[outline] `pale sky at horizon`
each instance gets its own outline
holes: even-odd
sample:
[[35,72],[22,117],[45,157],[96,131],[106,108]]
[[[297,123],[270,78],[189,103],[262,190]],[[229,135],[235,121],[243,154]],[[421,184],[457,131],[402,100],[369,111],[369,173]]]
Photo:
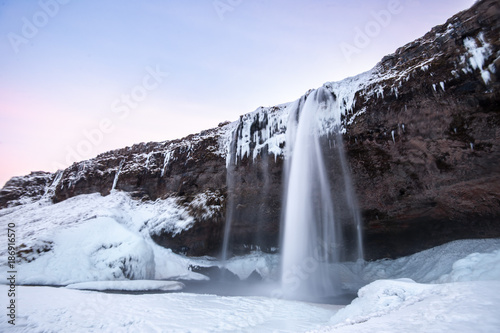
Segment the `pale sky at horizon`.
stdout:
[[[0,187],[10,178],[38,170],[53,171],[77,160],[91,158],[103,152],[142,142],[176,139],[213,127],[225,120],[233,121],[260,106],[270,106],[295,100],[311,88],[316,88],[328,81],[336,81],[369,70],[385,55],[423,35],[435,25],[442,24],[451,16],[471,6],[475,0],[289,0],[206,0],[180,1],[150,0],[146,1],[48,0],[33,1],[0,0]],[[365,30],[378,25],[379,29],[369,37],[369,43],[348,59],[342,51],[341,45],[356,46],[355,39],[360,30]],[[388,17],[375,18],[381,13],[389,13]],[[398,9],[390,14],[392,6]]]

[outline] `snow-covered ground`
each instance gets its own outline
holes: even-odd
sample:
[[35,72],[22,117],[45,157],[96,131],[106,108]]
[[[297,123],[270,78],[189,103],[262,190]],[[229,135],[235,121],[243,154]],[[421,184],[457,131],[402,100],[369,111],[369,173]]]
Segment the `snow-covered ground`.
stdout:
[[[0,316],[0,331],[11,332],[233,332],[454,332],[500,332],[500,244],[500,239],[484,240],[464,240],[451,243],[396,260],[383,260],[367,264],[361,273],[361,279],[372,279],[377,276],[384,277],[361,288],[356,299],[346,307],[285,300],[269,297],[227,297],[178,292],[151,294],[111,294],[94,291],[74,290],[75,284],[65,288],[17,286],[16,326],[9,325],[7,316]],[[164,287],[182,287],[179,283],[151,281],[109,281],[76,285],[80,289],[146,290]],[[247,261],[264,263],[256,254]],[[1,285],[0,294],[7,295],[7,286]],[[3,297],[1,306],[7,306],[7,298]],[[246,259],[239,257],[240,265]]]
[[[16,286],[16,326],[9,325],[6,314],[0,316],[0,332],[253,332],[478,332],[500,332],[500,239],[468,240],[456,241],[403,258],[365,263],[348,263],[330,267],[340,271],[346,291],[361,287],[355,300],[347,306],[324,305],[280,299],[280,287],[272,283],[278,276],[279,256],[257,252],[222,263],[214,258],[188,258],[156,245],[149,236],[157,227],[178,230],[191,227],[191,222],[185,214],[185,208],[168,199],[145,203],[133,200],[125,193],[114,191],[104,198],[98,194],[78,196],[54,205],[43,201],[0,210],[0,225],[15,223],[16,239],[23,259],[15,265],[17,284],[34,284],[46,286]],[[208,280],[206,276],[192,271],[192,267],[224,266],[243,280],[256,272],[265,279],[257,296],[238,296],[228,297],[183,292],[183,283],[171,280]],[[0,275],[7,277],[7,247],[0,249]],[[0,285],[0,306],[7,307],[9,286]],[[6,228],[1,228],[0,237],[7,239]],[[255,295],[250,287],[240,295]],[[116,293],[104,293],[96,290],[112,290]]]
[[[150,202],[141,202],[133,199],[125,192],[114,191],[106,197],[99,194],[80,195],[56,204],[42,201],[0,210],[0,226],[15,222],[16,244],[20,250],[21,259],[17,266],[19,284],[63,285],[92,281],[138,279],[175,279],[204,280],[206,277],[191,270],[190,266],[222,266],[212,258],[202,258],[192,259],[179,255],[154,243],[150,235],[161,229],[168,229],[177,232],[192,227],[193,221],[187,211],[172,198]],[[249,255],[246,260],[234,259],[228,264],[228,269],[242,278],[246,278],[255,270],[265,277],[273,273],[272,268],[276,257]],[[7,271],[7,247],[1,247],[0,252],[0,274]],[[203,196],[193,202],[197,205],[204,205],[207,211],[213,208],[204,204]],[[7,228],[0,228],[0,239],[7,239]]]
[[185,287],[183,283],[175,281],[166,281],[144,280],[120,280],[118,281],[97,281],[77,283],[66,286],[66,288],[72,289],[102,291],[126,291],[130,292],[159,291],[176,291],[181,290]]

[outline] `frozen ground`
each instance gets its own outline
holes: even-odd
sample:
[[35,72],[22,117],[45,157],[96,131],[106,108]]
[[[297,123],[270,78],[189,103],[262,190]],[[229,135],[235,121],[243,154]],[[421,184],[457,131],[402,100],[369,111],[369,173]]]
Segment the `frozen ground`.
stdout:
[[98,281],[77,283],[66,286],[66,288],[72,289],[102,291],[124,291],[133,292],[156,291],[176,291],[181,290],[185,287],[181,282],[171,281],[162,281],[140,280],[126,280],[124,281]]
[[[135,295],[111,294],[73,290],[65,288],[39,287],[19,287],[18,319],[14,329],[7,324],[5,314],[0,318],[0,331],[5,332],[81,332],[234,332],[242,331],[253,332],[263,332],[277,330],[284,332],[306,331],[307,329],[320,328],[320,323],[326,323],[337,309],[333,306],[324,306],[259,297],[225,297],[180,293]],[[0,293],[6,295],[6,286],[1,286]]]
[[[6,315],[0,316],[0,331],[5,332],[271,332],[483,332],[500,332],[500,293],[500,240],[465,240],[454,242],[398,260],[385,260],[368,264],[362,274],[366,276],[385,275],[384,279],[375,281],[358,290],[358,298],[345,307],[284,300],[268,297],[227,297],[178,292],[151,294],[114,294],[65,288],[17,286],[17,317],[15,326],[8,324]],[[133,282],[90,283],[95,286],[109,285],[114,289],[127,289]],[[157,282],[139,281],[135,283],[146,289]],[[408,278],[400,278],[405,275],[422,280],[433,280],[428,283],[418,283]],[[7,286],[1,285],[0,295],[7,295]],[[7,306],[7,297],[2,297],[2,306]],[[177,285],[164,282],[165,286],[175,287]],[[433,275],[430,271],[439,271],[440,276]]]
[[[115,191],[106,197],[95,194],[78,196],[55,205],[43,201],[0,210],[0,226],[15,221],[17,246],[21,246],[22,260],[16,264],[17,283],[44,285],[35,287],[16,286],[16,326],[9,325],[6,313],[0,316],[0,332],[261,332],[477,332],[500,332],[500,239],[457,241],[396,260],[383,260],[362,264],[350,263],[329,267],[340,271],[345,290],[361,287],[355,300],[347,306],[324,305],[279,299],[280,287],[272,283],[278,276],[279,256],[257,252],[222,263],[213,258],[189,258],[175,254],[155,244],[149,235],[159,226],[174,230],[191,227],[183,207],[170,200],[159,200],[153,203],[142,203],[132,200],[127,194]],[[264,285],[236,284],[236,288],[246,288],[230,292],[231,297],[185,292],[181,283],[173,280],[196,280],[187,282],[202,285],[208,277],[192,271],[192,267],[224,266],[243,280],[256,272],[264,278]],[[0,250],[0,275],[7,277],[6,248]],[[0,284],[0,305],[6,310],[8,287]],[[0,228],[0,237],[6,239],[6,228]],[[313,276],[315,272],[308,272],[303,279]],[[86,289],[116,291],[106,293]]]
[[[113,191],[109,196],[97,194],[82,195],[54,204],[42,201],[0,210],[0,226],[15,221],[16,240],[22,257],[16,268],[19,272],[18,284],[64,285],[92,281],[135,279],[171,279],[204,280],[206,277],[191,270],[190,266],[222,266],[213,258],[203,258],[191,259],[175,254],[153,242],[150,235],[158,228],[169,228],[173,230],[189,229],[193,222],[186,212],[186,208],[179,205],[171,198],[144,203],[133,199],[125,192]],[[254,271],[267,278],[272,275],[277,264],[276,257],[271,255],[254,254],[243,258],[236,258],[227,263],[227,268],[244,280]],[[7,247],[1,247],[0,252],[0,273],[6,272]],[[7,239],[7,228],[0,228],[0,239]],[[198,204],[203,205],[203,200],[199,200]]]

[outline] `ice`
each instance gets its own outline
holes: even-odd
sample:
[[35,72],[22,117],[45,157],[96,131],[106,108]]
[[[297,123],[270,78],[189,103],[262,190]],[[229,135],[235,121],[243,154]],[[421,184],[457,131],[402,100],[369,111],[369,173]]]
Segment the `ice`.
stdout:
[[154,278],[154,255],[149,245],[140,237],[131,233],[113,219],[104,217],[98,217],[84,222],[73,228],[69,228],[53,234],[51,238],[53,245],[51,250],[30,262],[19,265],[18,269],[19,275],[18,282],[24,284],[37,284],[64,285],[83,281],[125,279],[149,279]]
[[434,282],[441,283],[471,281],[482,281],[493,280],[500,281],[500,250],[496,250],[490,253],[473,253],[462,259],[458,260],[453,264],[452,271],[449,273],[441,276]]
[[172,152],[170,151],[168,151],[164,153],[164,158],[163,165],[161,173],[161,177],[164,177],[166,169],[171,158],[172,154]]
[[[46,287],[18,287],[19,295],[17,299],[19,315],[14,328],[7,323],[8,316],[0,316],[0,332],[71,332],[75,333],[86,332],[236,332],[304,332],[308,330],[321,328],[339,307],[296,302],[260,297],[223,297],[212,295],[199,295],[184,293],[168,293],[139,295],[102,293],[98,292]],[[7,295],[7,286],[0,285],[1,295]]]
[[[484,34],[482,32],[478,34],[477,39],[472,37],[468,37],[464,39],[464,45],[467,49],[469,58],[468,60],[470,65],[473,69],[480,70],[482,78],[485,84],[488,84],[491,79],[490,73],[487,67],[485,70],[484,66],[486,61],[492,54],[492,50],[490,45],[486,42],[484,38]],[[478,45],[477,41],[478,39],[481,45]]]
[[313,332],[332,332],[341,333],[354,332],[358,333],[369,332],[392,332],[396,333],[407,332],[460,332],[464,333],[473,332],[498,332],[500,327],[500,318],[498,314],[498,307],[500,303],[500,296],[496,291],[500,286],[500,281],[458,283],[441,285],[428,285],[415,283],[407,280],[381,280],[373,283],[361,289],[358,298],[349,305],[335,314],[330,321],[332,325]]
[[[20,274],[17,282],[51,285],[63,285],[71,283],[101,280],[130,279],[161,279],[177,278],[201,280],[207,277],[190,271],[191,260],[162,247],[152,241],[150,235],[159,230],[171,230],[174,234],[193,226],[194,220],[187,212],[187,208],[178,204],[174,197],[152,202],[142,202],[131,199],[129,194],[115,190],[109,195],[104,197],[99,194],[80,195],[56,204],[43,201],[0,210],[0,223],[5,224],[12,220],[16,221],[17,239],[22,240],[18,245],[21,261],[18,266]],[[221,209],[213,197],[218,195],[214,192],[199,194],[192,204],[204,211],[207,216]],[[0,250],[0,271],[6,271],[6,247]],[[7,229],[0,229],[0,236],[6,238]],[[209,198],[212,204],[206,203]]]
[[364,268],[363,277],[365,281],[370,282],[379,279],[390,279],[409,278],[420,283],[430,283],[437,280],[442,276],[451,273],[454,262],[474,253],[489,253],[500,248],[500,239],[480,239],[476,240],[460,240],[452,242],[436,247],[405,257],[393,260],[379,260],[372,262],[368,262]]
[[122,170],[123,164],[124,164],[124,160],[122,160],[119,165],[118,170],[116,171],[112,186],[111,191],[115,190],[116,186],[118,182],[119,176]]
[[261,277],[265,279],[269,279],[273,277],[276,273],[278,266],[279,259],[278,255],[265,254],[260,252],[255,252],[246,256],[238,257],[234,257],[230,259],[225,263],[224,267],[226,268],[236,275],[242,280],[247,279],[253,272],[257,272]]
[[67,285],[66,288],[73,289],[84,290],[105,291],[109,290],[116,291],[133,291],[137,292],[144,291],[178,291],[184,289],[184,284],[176,281],[165,281],[143,280],[128,280],[126,281],[103,281],[85,282]]
[[[260,107],[251,113],[243,115],[237,123],[232,132],[227,132],[231,139],[225,139],[229,146],[233,140],[236,147],[234,156],[230,156],[226,163],[227,165],[231,161],[236,164],[242,159],[246,157],[253,160],[265,150],[276,157],[283,154],[283,148],[285,140],[286,124],[291,103],[287,103],[272,107]],[[254,144],[253,148],[249,147]]]
[[[8,316],[0,316],[0,331],[13,332],[175,332],[328,332],[343,333],[386,332],[391,333],[414,332],[454,332],[458,333],[481,332],[498,332],[500,325],[498,310],[500,306],[500,239],[464,240],[450,243],[400,259],[373,262],[392,276],[405,275],[427,280],[437,276],[439,283],[430,284],[418,283],[408,278],[376,280],[360,289],[357,298],[345,307],[283,300],[269,297],[226,297],[185,293],[128,294],[104,293],[63,288],[16,286],[17,295],[16,300],[18,315],[15,327],[8,324]],[[162,286],[177,288],[179,284],[166,281],[101,281],[69,287],[85,289],[110,289],[136,292],[157,289]],[[250,272],[251,263],[263,262],[257,253],[236,264]],[[8,285],[0,285],[0,294],[7,295]]]
[[400,280],[378,280],[362,288],[358,292],[358,298],[345,308],[340,310],[332,317],[330,322],[334,325],[339,324],[351,325],[364,322],[373,317],[380,317],[399,309],[421,301],[429,294],[431,294],[434,288],[430,285],[418,284],[409,279],[402,279]]
[[[419,71],[429,72],[429,76],[434,76],[433,72],[429,71],[436,60],[442,57],[444,53],[440,53],[430,58],[422,59],[404,68],[395,67],[386,69],[382,63],[377,64],[374,68],[364,73],[335,82],[327,82],[322,86],[332,92],[338,99],[340,115],[346,116],[341,124],[338,123],[339,116],[338,112],[325,113],[320,121],[319,136],[330,135],[340,129],[341,133],[346,133],[347,127],[355,122],[356,117],[367,111],[366,108],[355,111],[356,102],[359,97],[368,101],[373,98],[383,98],[385,93],[391,91],[398,99],[402,87]],[[238,121],[224,127],[224,132],[221,131],[221,142],[226,158],[226,166],[230,163],[236,164],[245,157],[253,160],[265,150],[276,157],[286,155],[285,145],[289,144],[286,140],[287,132],[291,129],[287,128],[287,120],[289,115],[296,107],[297,101],[272,107],[260,107],[251,113],[242,115]],[[450,71],[450,78],[456,78],[460,69],[465,73],[473,73],[475,69],[479,69],[483,80],[487,85],[491,80],[491,74],[495,69],[493,62],[486,64],[492,53],[492,48],[481,31],[476,37],[465,37],[464,42],[466,53],[460,57],[459,63],[462,68]],[[439,86],[444,92],[446,80],[432,84],[433,91],[437,92]],[[447,30],[444,35],[450,34],[453,30]],[[302,98],[306,97],[312,90],[307,92]],[[234,145],[233,155],[229,153]]]

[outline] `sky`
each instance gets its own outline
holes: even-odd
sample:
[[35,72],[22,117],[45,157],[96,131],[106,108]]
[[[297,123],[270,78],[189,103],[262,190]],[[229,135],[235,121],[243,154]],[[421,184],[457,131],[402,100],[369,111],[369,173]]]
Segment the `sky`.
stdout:
[[152,0],[139,1],[120,0],[0,0],[0,187],[11,177],[41,170],[53,172],[68,166],[74,162],[94,157],[100,153],[142,142],[172,140],[213,127],[226,120],[233,121],[261,106],[271,106],[296,100],[308,90],[329,81],[337,81],[369,70],[385,55],[421,36],[456,13],[471,6],[475,0]]

